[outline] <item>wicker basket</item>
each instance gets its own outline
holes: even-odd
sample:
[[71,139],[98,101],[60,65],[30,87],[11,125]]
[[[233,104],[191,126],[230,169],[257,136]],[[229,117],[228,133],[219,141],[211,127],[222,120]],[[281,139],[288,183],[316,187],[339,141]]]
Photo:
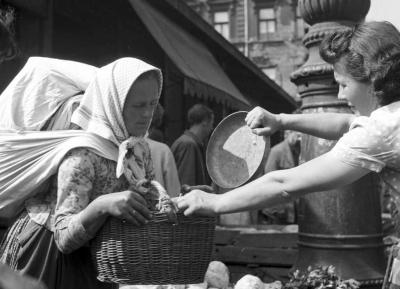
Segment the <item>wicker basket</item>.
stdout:
[[98,280],[105,282],[112,282],[124,284],[186,284],[203,282],[205,273],[211,258],[215,228],[215,218],[209,217],[186,217],[182,214],[178,213],[178,224],[173,224],[169,222],[164,214],[157,213],[149,223],[144,226],[138,227],[128,223],[122,223],[119,219],[109,218],[98,233],[92,244],[92,257],[98,272]]

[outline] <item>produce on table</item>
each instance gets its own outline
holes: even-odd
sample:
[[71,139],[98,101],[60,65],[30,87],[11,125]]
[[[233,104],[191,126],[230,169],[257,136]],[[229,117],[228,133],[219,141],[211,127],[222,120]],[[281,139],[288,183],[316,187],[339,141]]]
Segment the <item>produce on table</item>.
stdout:
[[[270,283],[263,283],[260,278],[253,275],[248,274],[242,277],[235,285],[233,289],[359,289],[360,283],[354,279],[342,280],[335,273],[335,268],[332,266],[314,268],[312,270],[310,266],[304,274],[298,270],[293,273],[289,282],[283,285],[281,281],[277,281]],[[140,285],[124,287],[122,288],[131,289],[213,289],[232,289],[229,285],[229,271],[226,265],[219,261],[211,261],[206,273],[205,282],[201,284],[181,285],[160,285],[153,287]]]
[[264,284],[261,280],[261,279],[255,276],[249,274],[244,276],[236,283],[234,289],[264,289]]
[[199,284],[192,284],[186,285],[185,289],[207,289],[209,288],[206,282]]
[[268,283],[264,283],[264,289],[282,289],[283,285],[281,281],[274,281],[276,282]]
[[208,288],[213,287],[221,289],[227,289],[229,285],[229,271],[227,266],[223,263],[219,261],[212,261],[209,265],[205,275],[205,280],[208,284]]
[[[289,282],[284,285],[279,281],[277,281],[270,283],[263,283],[260,278],[249,274],[243,277],[235,284],[234,289],[359,289],[360,283],[353,279],[343,280],[335,274],[335,270],[334,266],[323,266],[313,269],[309,267],[306,272],[301,272],[297,270],[293,273]],[[209,286],[208,289],[220,289],[223,287],[213,286]]]
[[301,273],[298,269],[293,273],[291,278],[289,282],[284,285],[284,289],[312,289],[316,288],[321,289],[359,289],[360,283],[354,279],[342,280],[335,273],[335,268],[332,266],[322,266],[315,269],[309,267],[305,273]]

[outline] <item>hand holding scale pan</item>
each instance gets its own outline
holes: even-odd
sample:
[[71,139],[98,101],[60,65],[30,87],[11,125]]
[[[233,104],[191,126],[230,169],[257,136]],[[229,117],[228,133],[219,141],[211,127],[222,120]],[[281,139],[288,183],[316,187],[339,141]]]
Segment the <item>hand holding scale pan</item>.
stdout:
[[[214,130],[211,136],[207,147],[206,158],[207,169],[211,178],[216,185],[224,189],[232,189],[242,185],[251,180],[261,166],[264,156],[268,154],[270,145],[269,141],[269,137],[265,137],[255,134],[247,124],[245,119],[248,114],[244,111],[239,111],[228,116],[221,121]],[[210,191],[203,188],[192,187],[189,195],[179,197],[174,200],[180,209],[185,206],[185,198],[190,198],[195,197],[196,206],[200,206],[208,207],[204,203],[213,202],[213,194],[208,194],[203,191]],[[198,213],[208,215],[214,214],[206,208],[203,212],[200,208],[195,208]],[[185,214],[190,214],[192,210],[186,211]]]

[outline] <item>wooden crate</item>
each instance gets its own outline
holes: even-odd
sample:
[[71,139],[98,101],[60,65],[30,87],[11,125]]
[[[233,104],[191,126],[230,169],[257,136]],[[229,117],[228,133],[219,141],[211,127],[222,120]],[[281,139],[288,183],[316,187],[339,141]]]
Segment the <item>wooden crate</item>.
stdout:
[[272,282],[278,280],[287,282],[289,278],[289,273],[291,268],[296,260],[298,251],[297,246],[297,225],[284,226],[278,225],[266,225],[268,226],[246,227],[217,227],[214,243],[214,259],[223,262],[229,267],[231,275],[231,282],[235,282],[243,276],[247,274],[255,275],[259,277],[265,282]]

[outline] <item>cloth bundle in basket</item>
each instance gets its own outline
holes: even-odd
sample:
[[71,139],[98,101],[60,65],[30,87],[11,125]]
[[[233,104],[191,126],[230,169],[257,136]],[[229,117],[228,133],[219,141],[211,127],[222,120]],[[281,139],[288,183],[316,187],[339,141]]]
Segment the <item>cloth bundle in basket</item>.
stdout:
[[152,220],[148,224],[138,227],[115,218],[109,218],[98,233],[92,244],[92,257],[98,272],[98,280],[105,282],[112,282],[124,284],[181,284],[200,283],[204,281],[204,276],[211,258],[215,228],[215,217],[200,217],[196,216],[186,217],[181,213],[177,213],[177,224],[172,223],[164,213],[155,213]]

